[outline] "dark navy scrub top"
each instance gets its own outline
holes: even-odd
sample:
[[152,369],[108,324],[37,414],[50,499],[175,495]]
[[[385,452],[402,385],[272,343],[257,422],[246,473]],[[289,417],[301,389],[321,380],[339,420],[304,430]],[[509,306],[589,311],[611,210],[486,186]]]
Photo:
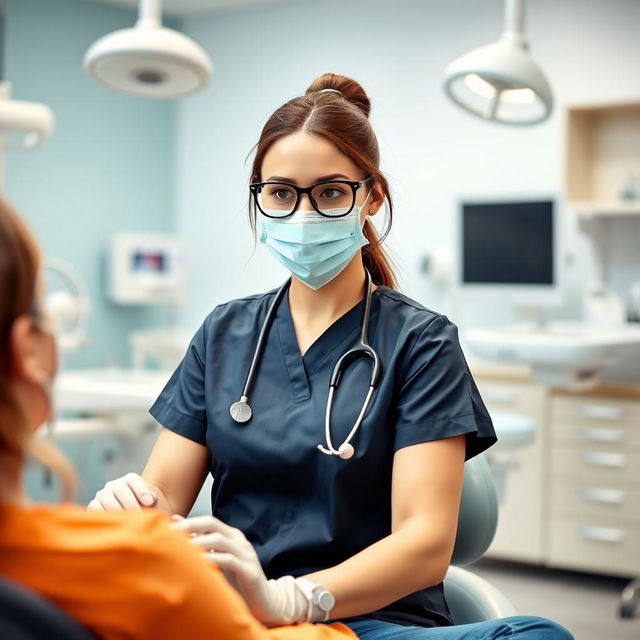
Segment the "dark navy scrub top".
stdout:
[[[298,576],[335,566],[391,533],[391,486],[393,454],[399,448],[465,433],[467,460],[497,442],[493,426],[461,351],[456,324],[388,287],[380,286],[373,292],[369,340],[381,359],[383,373],[366,416],[352,442],[356,454],[347,460],[321,453],[316,445],[325,445],[324,419],[331,372],[337,359],[355,342],[359,333],[363,300],[333,323],[302,357],[297,344],[287,295],[283,297],[269,335],[250,398],[254,416],[248,423],[238,424],[230,417],[229,406],[240,398],[260,330],[276,291],[236,300],[216,307],[197,331],[184,358],[149,412],[165,427],[208,448],[213,479],[212,514],[244,532],[256,550],[267,577]],[[433,627],[453,624],[440,583],[408,596],[366,616],[397,623]],[[332,441],[337,448],[352,428],[364,400],[370,378],[370,359],[357,359],[344,373],[334,399]]]

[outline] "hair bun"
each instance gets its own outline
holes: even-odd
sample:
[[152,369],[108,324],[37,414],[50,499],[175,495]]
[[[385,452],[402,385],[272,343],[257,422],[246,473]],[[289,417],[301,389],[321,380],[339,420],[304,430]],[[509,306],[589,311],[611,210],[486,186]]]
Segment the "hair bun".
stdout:
[[315,78],[306,90],[305,95],[320,91],[324,89],[332,89],[338,91],[347,100],[358,108],[368,119],[371,107],[370,101],[366,93],[360,84],[354,80],[346,76],[330,73],[326,73]]

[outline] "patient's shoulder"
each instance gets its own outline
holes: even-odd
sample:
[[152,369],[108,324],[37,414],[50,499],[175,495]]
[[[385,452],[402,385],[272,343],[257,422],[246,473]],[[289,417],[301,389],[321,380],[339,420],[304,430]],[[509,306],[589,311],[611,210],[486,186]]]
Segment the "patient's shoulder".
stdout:
[[144,509],[140,511],[104,512],[88,511],[84,509],[69,505],[59,507],[57,520],[62,528],[75,531],[74,538],[91,538],[94,545],[114,549],[135,549],[141,552],[146,552],[150,549],[157,549],[156,545],[160,539],[173,538],[177,536],[184,537],[171,529],[170,524],[171,520],[168,514],[154,509]]
[[40,504],[27,507],[3,504],[0,507],[3,512],[3,525],[2,536],[4,545],[12,545],[54,548],[61,551],[67,550],[75,553],[126,550],[136,549],[143,552],[160,537],[173,537],[179,534],[170,528],[170,518],[167,514],[154,510],[147,509],[139,511],[118,512],[88,511],[79,505],[65,504],[50,505]]

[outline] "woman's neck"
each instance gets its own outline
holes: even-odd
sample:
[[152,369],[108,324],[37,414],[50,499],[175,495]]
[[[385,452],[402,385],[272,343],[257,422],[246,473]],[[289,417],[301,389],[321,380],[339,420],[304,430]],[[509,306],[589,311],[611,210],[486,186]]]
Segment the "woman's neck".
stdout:
[[292,314],[300,321],[324,324],[332,322],[357,304],[364,296],[365,273],[361,254],[359,251],[346,267],[331,281],[317,290],[313,290],[293,276],[289,292],[289,303]]
[[317,290],[312,289],[293,277],[289,292],[289,304],[297,342],[300,352],[303,356],[311,345],[339,318],[356,305],[364,296],[365,273],[361,255],[359,252],[341,273],[323,287]]
[[25,491],[22,481],[22,463],[13,455],[3,452],[0,455],[0,502],[7,502],[24,506],[28,505],[30,501]]

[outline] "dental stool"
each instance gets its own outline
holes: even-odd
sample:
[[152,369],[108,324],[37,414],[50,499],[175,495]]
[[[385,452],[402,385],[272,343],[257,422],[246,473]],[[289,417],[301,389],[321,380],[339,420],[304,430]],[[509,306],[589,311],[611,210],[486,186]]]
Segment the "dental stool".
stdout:
[[456,539],[451,564],[444,580],[444,594],[455,624],[464,624],[517,615],[517,611],[508,599],[496,588],[482,578],[460,566],[470,564],[479,559],[489,547],[494,537],[498,520],[498,501],[495,484],[485,454],[480,454],[464,463],[464,478]]

